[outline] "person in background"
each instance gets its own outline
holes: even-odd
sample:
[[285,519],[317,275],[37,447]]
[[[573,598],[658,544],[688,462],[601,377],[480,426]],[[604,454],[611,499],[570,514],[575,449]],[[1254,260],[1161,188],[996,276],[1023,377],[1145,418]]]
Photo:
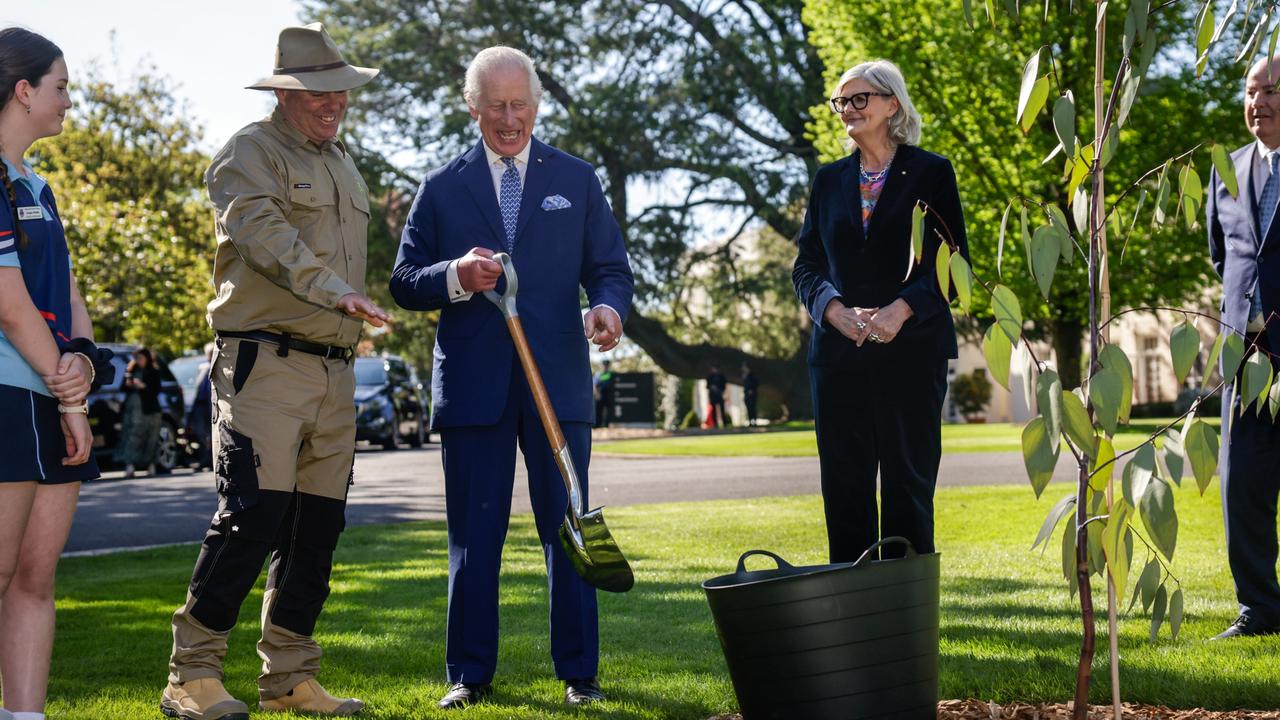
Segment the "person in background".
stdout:
[[122,426],[119,444],[115,452],[115,461],[124,465],[124,477],[133,478],[137,467],[144,467],[149,474],[154,474],[162,415],[159,400],[161,377],[153,353],[147,347],[141,347],[133,351],[122,385],[125,395],[122,411]]
[[756,426],[759,386],[759,379],[752,373],[750,366],[744,362],[741,369],[742,377],[743,397],[748,419],[748,426]]
[[709,403],[707,427],[724,427],[726,414],[725,399],[725,394],[727,387],[727,379],[717,366],[713,365],[705,379],[708,395]]
[[92,454],[93,434],[88,420],[86,398],[91,389],[111,380],[110,352],[94,347],[92,325],[72,270],[68,245],[52,190],[23,158],[34,141],[59,134],[70,107],[68,69],[61,50],[47,39],[22,28],[0,29],[0,242],[0,673],[3,701],[0,720],[43,720],[55,626],[54,573],[70,530],[81,484],[100,476]]
[[603,363],[602,369],[593,380],[594,398],[596,406],[596,420],[595,427],[604,428],[608,427],[613,411],[616,376],[611,369],[611,361],[606,359]]
[[[831,563],[854,561],[881,537],[904,536],[921,554],[934,551],[933,499],[941,453],[941,420],[949,358],[957,357],[958,346],[948,298],[940,290],[932,262],[913,263],[903,279],[902,261],[911,254],[912,212],[919,205],[926,207],[923,258],[934,258],[944,238],[966,258],[968,254],[963,214],[954,170],[949,160],[920,148],[921,120],[910,99],[900,70],[890,62],[878,60],[853,66],[841,76],[828,102],[841,121],[852,153],[817,170],[800,234],[793,276],[795,289],[815,325],[808,356]],[[897,557],[904,548],[893,545],[882,554]],[[881,511],[877,507],[877,474],[880,479]]]
[[192,404],[186,419],[186,425],[191,430],[194,442],[198,445],[197,465],[199,469],[212,468],[212,393],[211,372],[215,351],[215,343],[208,343],[205,347],[205,360],[199,367],[195,383]]

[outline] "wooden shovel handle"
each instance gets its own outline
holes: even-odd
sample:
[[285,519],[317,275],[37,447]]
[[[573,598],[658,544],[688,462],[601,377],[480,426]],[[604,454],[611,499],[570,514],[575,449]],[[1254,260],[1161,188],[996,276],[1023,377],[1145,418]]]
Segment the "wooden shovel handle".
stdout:
[[[566,442],[544,383],[536,364],[519,316],[510,316],[505,319],[526,377],[546,435],[552,446],[557,463],[561,463],[561,452],[566,446]],[[563,474],[567,468],[561,468]]]

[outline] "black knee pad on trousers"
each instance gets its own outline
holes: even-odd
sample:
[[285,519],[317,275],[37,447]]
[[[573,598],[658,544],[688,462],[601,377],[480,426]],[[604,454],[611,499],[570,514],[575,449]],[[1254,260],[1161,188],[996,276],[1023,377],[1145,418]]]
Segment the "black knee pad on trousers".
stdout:
[[209,629],[219,632],[229,631],[234,625],[242,603],[254,585],[289,513],[294,496],[293,492],[259,491],[252,505],[232,513],[220,512],[206,534],[189,589],[196,601],[192,609],[192,616]]
[[345,523],[345,501],[297,492],[286,520],[281,526],[270,568],[267,587],[276,591],[270,617],[271,622],[280,627],[301,635],[309,636],[313,634],[316,622],[330,591],[329,582],[332,566],[332,556]]

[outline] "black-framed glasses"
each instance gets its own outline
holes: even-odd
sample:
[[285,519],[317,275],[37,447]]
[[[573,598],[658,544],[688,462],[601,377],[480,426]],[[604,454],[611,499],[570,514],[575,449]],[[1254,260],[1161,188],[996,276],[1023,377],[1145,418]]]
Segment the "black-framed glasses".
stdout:
[[833,97],[828,101],[835,113],[842,113],[849,106],[856,110],[861,110],[865,109],[871,96],[889,97],[893,97],[893,93],[881,92],[873,92],[869,91],[854,94],[847,97],[839,96]]

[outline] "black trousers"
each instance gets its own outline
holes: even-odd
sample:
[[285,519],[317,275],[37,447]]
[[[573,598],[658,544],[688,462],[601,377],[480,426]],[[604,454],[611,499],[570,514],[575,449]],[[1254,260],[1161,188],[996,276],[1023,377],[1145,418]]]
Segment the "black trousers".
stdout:
[[1235,399],[1230,406],[1223,404],[1223,428],[1230,427],[1223,435],[1220,474],[1228,557],[1241,612],[1269,624],[1280,624],[1280,585],[1277,581],[1278,544],[1277,539],[1277,500],[1280,490],[1280,425],[1273,422],[1269,415],[1259,418],[1254,404],[1241,415],[1237,412],[1239,383],[1224,389],[1224,396]]
[[[863,345],[848,364],[837,367],[811,366],[810,371],[830,558],[831,562],[852,562],[881,537],[905,536],[920,553],[934,552],[933,499],[941,453],[941,413],[946,391],[947,359],[896,352],[889,346]],[[883,557],[901,557],[902,547],[885,547]],[[876,485],[879,473],[881,507],[877,508]]]
[[277,591],[271,622],[299,635],[312,636],[319,615],[328,596],[333,554],[344,525],[345,501],[297,492],[264,491],[259,492],[258,501],[250,508],[215,519],[205,537],[189,588],[195,599],[191,614],[203,625],[218,632],[227,632],[234,626],[242,604],[261,574],[264,562],[270,556],[267,589]]

